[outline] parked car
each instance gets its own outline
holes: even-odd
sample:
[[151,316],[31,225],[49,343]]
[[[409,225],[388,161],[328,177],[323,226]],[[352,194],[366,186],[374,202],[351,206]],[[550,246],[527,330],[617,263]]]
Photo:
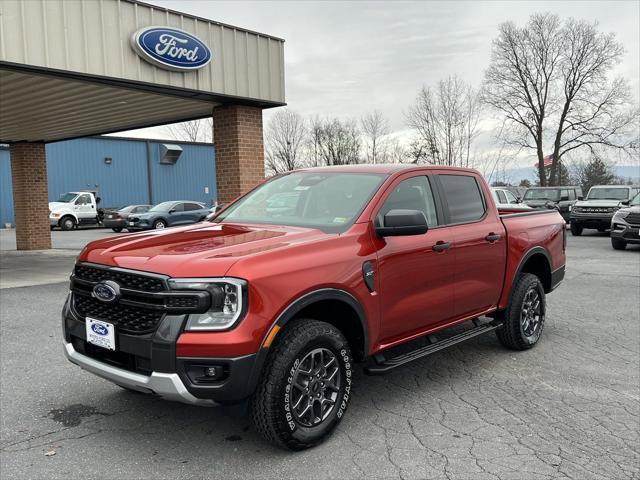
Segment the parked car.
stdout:
[[494,201],[499,212],[504,214],[509,213],[525,212],[533,209],[532,208],[523,203],[508,189],[501,187],[491,187],[491,191]]
[[636,186],[620,185],[599,185],[591,187],[585,200],[578,202],[573,206],[570,217],[572,235],[577,236],[581,235],[584,229],[597,229],[600,233],[610,228],[613,216],[620,207],[622,202],[628,202],[640,191],[640,187]]
[[619,210],[617,210],[612,219],[611,226],[611,232],[610,234],[612,247],[617,250],[624,250],[628,244],[640,244],[640,194],[636,194],[629,202],[624,202]]
[[75,192],[68,192],[61,194],[57,201],[53,202],[49,202],[49,212],[50,226],[52,230],[56,227],[60,227],[63,230],[70,230],[80,225],[96,225],[101,223],[103,213],[97,206],[100,202],[100,198],[96,196],[96,192],[92,191],[77,191]]
[[102,222],[104,227],[110,228],[115,232],[121,232],[122,230],[127,228],[130,215],[147,212],[152,206],[150,205],[129,205],[116,210],[106,211]]
[[556,186],[554,187],[531,187],[524,193],[523,202],[527,205],[537,209],[544,208],[556,208],[567,222],[569,222],[571,209],[576,202],[583,199],[583,193],[581,188],[576,186]]
[[167,201],[154,206],[144,213],[129,216],[127,228],[130,231],[152,229],[161,229],[174,226],[192,224],[204,220],[211,213],[209,208],[200,202],[182,201]]
[[[377,376],[475,336],[495,331],[501,344],[513,350],[528,350],[539,341],[545,322],[545,295],[554,290],[565,277],[566,224],[555,209],[499,216],[484,178],[476,170],[408,165],[333,166],[296,171],[273,177],[226,207],[210,222],[150,235],[103,239],[89,243],[78,257],[63,312],[64,348],[70,362],[126,388],[196,405],[250,403],[257,430],[268,440],[295,451],[319,444],[342,420],[351,398],[356,362],[365,362],[365,373]],[[296,191],[297,209],[269,211],[273,199]],[[420,347],[407,342],[424,336]]]

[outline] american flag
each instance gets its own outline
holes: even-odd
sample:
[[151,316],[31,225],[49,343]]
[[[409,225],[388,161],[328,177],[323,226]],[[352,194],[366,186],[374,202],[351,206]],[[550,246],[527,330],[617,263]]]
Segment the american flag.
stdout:
[[[554,158],[554,154],[549,154],[543,158],[543,164],[545,168],[551,166]],[[536,162],[534,165],[534,167],[538,167],[538,163]]]

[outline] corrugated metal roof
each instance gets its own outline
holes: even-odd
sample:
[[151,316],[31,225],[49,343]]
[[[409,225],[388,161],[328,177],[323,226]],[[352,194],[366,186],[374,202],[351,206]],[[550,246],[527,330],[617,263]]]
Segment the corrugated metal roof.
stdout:
[[38,74],[0,69],[0,142],[35,141],[53,141],[68,138],[99,134],[210,116],[215,103],[164,95],[83,81],[65,79]]

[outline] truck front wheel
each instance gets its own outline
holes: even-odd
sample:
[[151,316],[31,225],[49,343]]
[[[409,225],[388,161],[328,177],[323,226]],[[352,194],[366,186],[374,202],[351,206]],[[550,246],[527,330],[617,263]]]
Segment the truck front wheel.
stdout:
[[581,236],[583,231],[583,226],[573,222],[570,225],[570,229],[573,236]]
[[515,350],[524,350],[533,347],[539,339],[544,326],[546,305],[545,300],[545,294],[542,284],[537,276],[529,273],[522,273],[513,287],[513,291],[509,305],[497,318],[503,321],[503,326],[496,331],[499,341],[508,348]]
[[315,320],[297,319],[294,324],[284,330],[267,358],[262,378],[252,398],[252,415],[257,429],[267,440],[290,450],[301,450],[315,446],[324,440],[340,422],[347,408],[351,395],[353,362],[348,342],[339,330],[327,323]]
[[62,230],[66,231],[71,230],[76,226],[76,222],[74,218],[70,216],[65,216],[60,220],[59,224]]

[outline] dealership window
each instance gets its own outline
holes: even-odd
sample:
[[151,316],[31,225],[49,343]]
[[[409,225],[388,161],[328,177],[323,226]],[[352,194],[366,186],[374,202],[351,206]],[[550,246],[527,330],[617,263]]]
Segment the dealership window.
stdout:
[[424,212],[429,228],[438,225],[437,215],[433,196],[429,181],[426,176],[417,176],[405,180],[399,183],[388,196],[378,214],[376,220],[376,225],[383,225],[384,217],[390,210],[401,209],[418,210]]
[[486,210],[482,195],[477,182],[473,176],[457,175],[440,175],[439,179],[443,189],[445,204],[447,205],[449,213],[449,222],[453,224],[471,222],[481,219],[484,215]]

